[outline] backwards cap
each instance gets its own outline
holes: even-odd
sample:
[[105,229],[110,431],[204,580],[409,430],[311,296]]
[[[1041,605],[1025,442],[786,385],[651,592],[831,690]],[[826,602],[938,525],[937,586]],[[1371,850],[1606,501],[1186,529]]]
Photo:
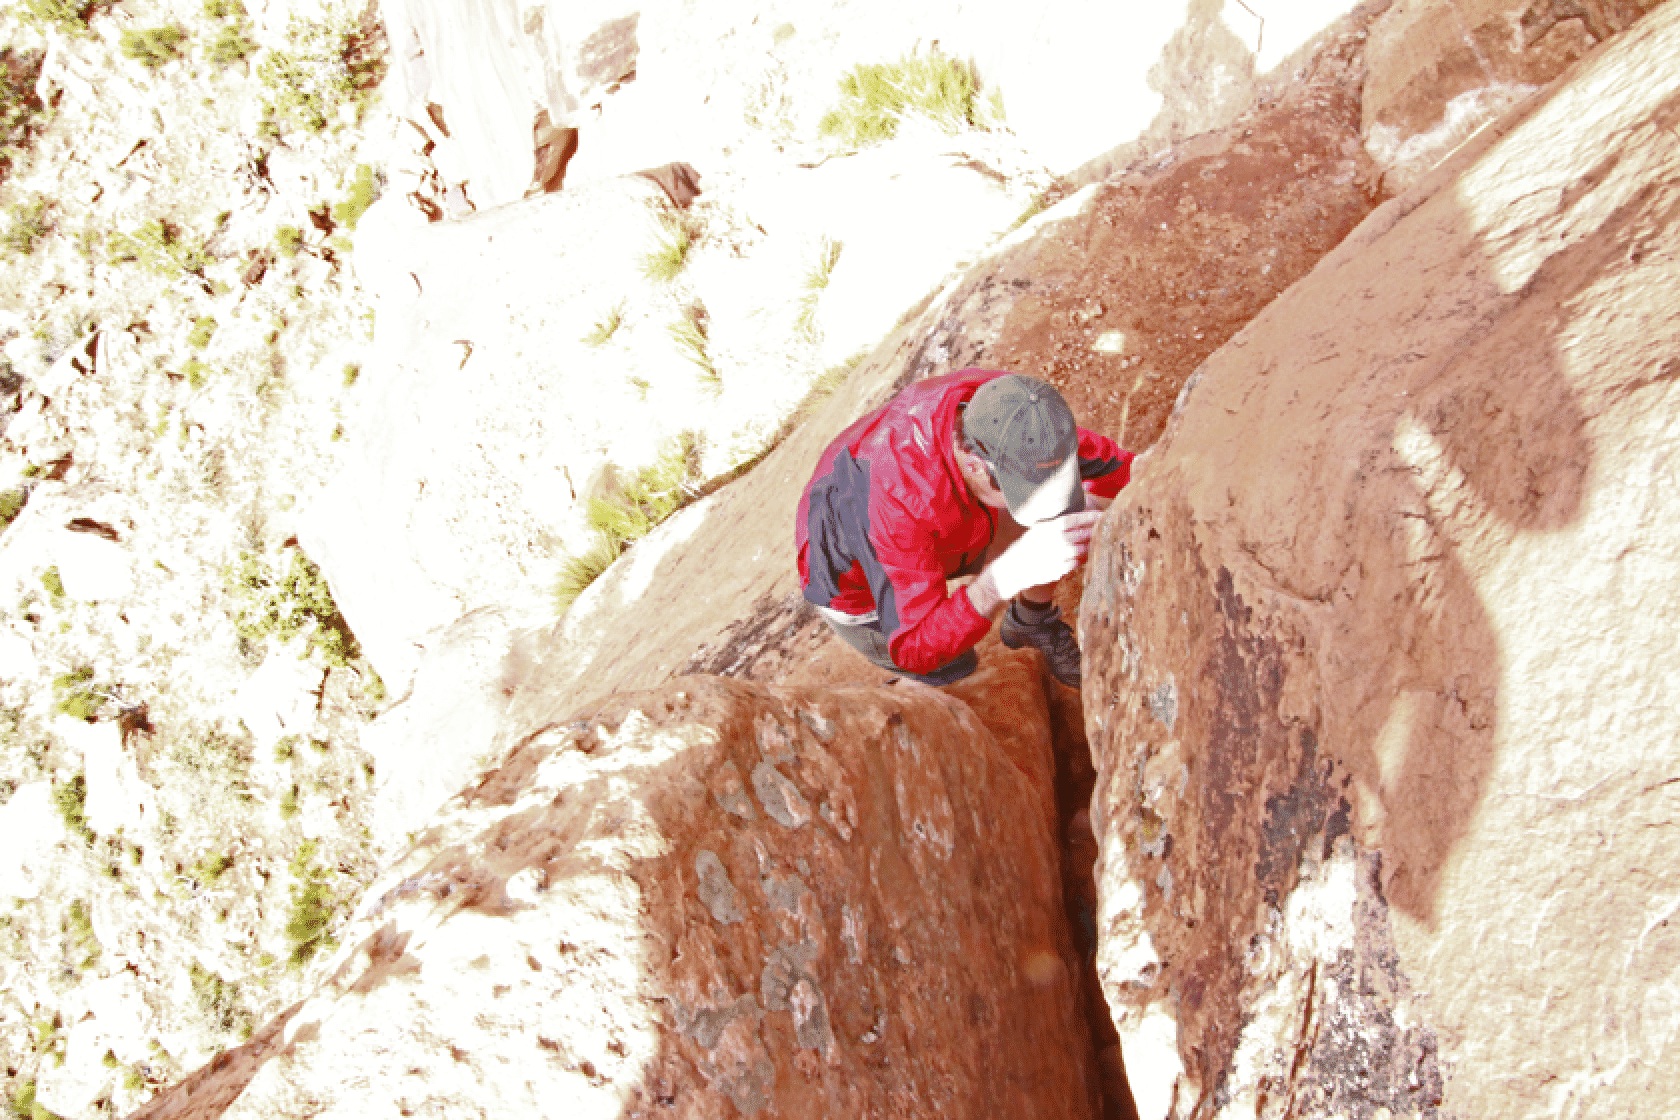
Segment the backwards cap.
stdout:
[[1012,516],[1019,524],[1028,525],[1086,508],[1078,466],[1078,431],[1072,412],[1056,388],[1041,380],[1018,374],[1005,374],[980,386],[963,411],[963,433],[990,466]]

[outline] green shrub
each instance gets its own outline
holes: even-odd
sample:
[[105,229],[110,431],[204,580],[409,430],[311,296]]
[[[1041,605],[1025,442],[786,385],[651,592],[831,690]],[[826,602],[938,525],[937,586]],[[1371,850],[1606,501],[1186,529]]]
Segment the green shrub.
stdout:
[[291,889],[292,910],[285,928],[285,935],[291,947],[290,961],[295,967],[304,964],[318,951],[330,949],[334,943],[329,932],[340,902],[328,883],[331,871],[313,866],[317,843],[309,839],[302,844],[290,863],[290,871],[296,880]]
[[80,956],[73,964],[80,971],[94,967],[98,962],[101,952],[101,947],[93,928],[90,914],[81,899],[73,900],[67,915],[66,928],[72,952]]
[[180,56],[182,45],[188,35],[179,25],[166,25],[161,27],[139,30],[123,30],[118,47],[124,56],[140,63],[150,69],[156,69]]
[[65,783],[54,783],[51,795],[53,805],[69,831],[91,844],[95,835],[85,819],[86,784],[85,775],[78,773]]
[[677,213],[666,211],[660,215],[660,233],[655,248],[643,258],[642,272],[649,280],[659,283],[669,283],[680,274],[685,265],[694,240],[694,233],[685,220]]
[[87,21],[96,7],[95,3],[77,0],[21,0],[20,15],[41,26],[53,28],[75,36],[88,33]]
[[588,546],[564,562],[555,590],[556,609],[562,612],[634,542],[692,499],[698,489],[701,443],[694,433],[685,431],[664,444],[654,462],[644,467],[620,487],[620,493],[610,498],[591,498],[587,514],[592,532]]
[[234,863],[233,857],[225,853],[211,853],[201,858],[192,870],[193,877],[206,886],[213,885]]
[[29,1080],[21,1083],[14,1092],[11,1103],[11,1111],[13,1115],[24,1120],[30,1120],[37,1105],[35,1098],[36,1092],[36,1084],[34,1080]]
[[288,820],[296,816],[300,810],[299,799],[299,789],[295,783],[283,795],[278,807],[281,819]]
[[824,237],[822,241],[817,260],[807,274],[804,281],[805,294],[799,300],[800,309],[796,321],[797,329],[808,335],[814,335],[816,331],[816,313],[821,293],[829,284],[833,270],[841,256],[842,244]]
[[290,565],[280,572],[268,571],[256,553],[246,552],[224,571],[224,580],[233,602],[233,621],[248,652],[271,637],[283,644],[305,634],[310,648],[319,652],[330,666],[345,667],[359,655],[359,647],[332,598],[329,585],[319,570],[301,550],[293,550]]
[[0,244],[11,256],[26,257],[32,254],[37,246],[47,235],[49,228],[46,218],[49,202],[44,196],[36,196],[30,199],[14,203],[7,209],[8,223],[4,233],[0,235]]
[[219,67],[226,67],[243,60],[259,48],[259,44],[247,35],[241,26],[229,24],[219,28],[205,50],[206,60]]
[[586,345],[598,348],[611,339],[623,322],[624,304],[621,302],[613,307],[593,328],[582,340]]
[[103,703],[103,698],[92,684],[94,674],[91,669],[84,667],[61,675],[54,680],[53,685],[56,695],[55,710],[69,717],[91,723]]
[[359,363],[347,363],[343,369],[343,386],[347,389],[353,387],[359,378],[361,371],[361,367]]
[[799,423],[810,417],[816,409],[844,384],[868,354],[868,349],[860,349],[845,361],[826,370],[817,376],[792,414],[793,422]]
[[679,320],[670,326],[669,332],[680,353],[696,367],[703,385],[713,395],[721,393],[723,386],[722,378],[711,357],[708,320],[703,309],[692,308]]
[[131,234],[112,233],[107,242],[108,261],[113,265],[133,262],[158,275],[174,278],[187,274],[202,275],[203,270],[211,261],[201,242],[185,240],[181,229],[159,219],[144,223]]
[[[198,358],[194,357],[189,359],[182,365],[181,374],[186,377],[190,387],[195,390],[201,389],[207,381],[210,368]],[[184,440],[186,433],[186,429],[183,425],[182,434]]]
[[202,10],[205,17],[212,19],[243,19],[247,14],[247,10],[242,0],[204,0]]
[[191,348],[200,350],[206,347],[217,329],[218,325],[216,320],[208,315],[195,319],[194,326],[187,339],[188,344]]
[[855,149],[884,142],[895,136],[902,118],[910,114],[922,115],[950,134],[983,123],[976,102],[977,89],[973,73],[968,65],[935,51],[924,54],[909,54],[892,63],[861,63],[840,79],[840,104],[821,119],[818,132]]
[[40,50],[20,50],[5,46],[0,48],[0,175],[21,155],[40,126],[46,108],[35,92],[45,52]]
[[367,164],[359,164],[350,184],[345,199],[332,207],[332,217],[335,223],[354,232],[360,219],[377,199],[380,193],[373,167]]
[[253,1019],[252,1013],[240,1005],[237,987],[210,970],[204,968],[195,961],[190,965],[189,978],[195,1001],[212,1028],[224,1034],[244,1035],[249,1032]]
[[563,564],[553,592],[557,612],[564,613],[591,583],[607,570],[623,552],[623,542],[604,533],[597,532],[592,535],[589,545],[581,552],[568,557]]
[[377,84],[381,63],[352,16],[337,15],[315,22],[292,16],[284,48],[270,50],[258,67],[258,77],[264,87],[263,105],[266,116],[278,125],[310,132],[320,132],[339,115],[341,108],[352,105],[359,113],[364,95]]
[[12,523],[21,512],[27,502],[27,491],[20,488],[14,488],[0,493],[0,532]]
[[278,250],[283,257],[289,258],[295,256],[303,247],[303,234],[298,227],[283,225],[276,230],[276,241]]

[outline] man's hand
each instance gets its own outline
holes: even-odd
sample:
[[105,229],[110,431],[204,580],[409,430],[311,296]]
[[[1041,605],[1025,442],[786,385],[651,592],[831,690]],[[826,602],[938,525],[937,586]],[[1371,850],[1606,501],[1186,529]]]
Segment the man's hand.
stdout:
[[1085,558],[1094,526],[1101,516],[1100,511],[1084,511],[1039,523],[1027,529],[1020,538],[990,564],[969,588],[970,602],[979,613],[988,615],[1001,603],[1028,589],[1055,582],[1076,568]]

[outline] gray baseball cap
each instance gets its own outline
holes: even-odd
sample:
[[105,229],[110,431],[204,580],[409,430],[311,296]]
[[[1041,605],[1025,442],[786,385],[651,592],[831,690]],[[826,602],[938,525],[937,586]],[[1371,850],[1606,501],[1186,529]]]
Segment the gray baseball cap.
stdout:
[[1028,525],[1085,509],[1085,498],[1078,465],[1078,429],[1070,408],[1055,387],[1039,379],[1019,374],[1005,374],[980,386],[963,411],[963,432],[992,470],[1010,512],[1018,523]]

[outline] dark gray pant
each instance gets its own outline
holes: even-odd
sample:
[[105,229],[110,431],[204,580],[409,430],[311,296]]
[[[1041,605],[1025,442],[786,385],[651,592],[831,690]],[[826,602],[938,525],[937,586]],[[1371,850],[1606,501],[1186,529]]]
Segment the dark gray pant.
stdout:
[[854,624],[842,624],[825,614],[824,619],[839,637],[873,664],[891,673],[936,686],[950,684],[973,673],[978,666],[978,657],[974,650],[967,650],[945,665],[927,674],[914,673],[897,666],[891,659],[887,637],[882,631],[878,620]]

